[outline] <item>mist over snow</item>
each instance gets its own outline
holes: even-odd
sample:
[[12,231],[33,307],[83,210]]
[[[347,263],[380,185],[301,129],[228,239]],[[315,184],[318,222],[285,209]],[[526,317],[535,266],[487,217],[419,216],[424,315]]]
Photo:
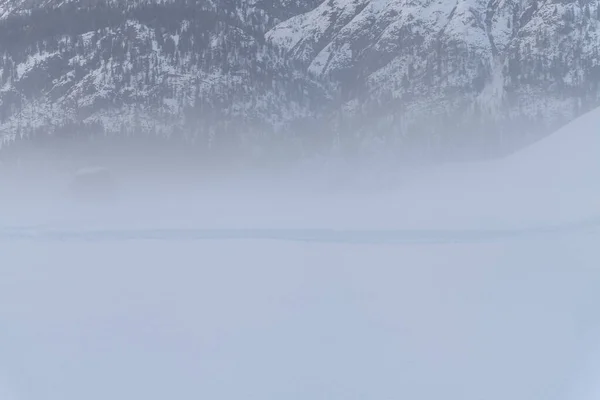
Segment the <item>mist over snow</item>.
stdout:
[[[117,184],[116,196],[98,202],[77,200],[70,188],[77,168],[21,169],[19,173],[2,169],[0,243],[0,395],[13,400],[247,398],[276,399],[459,399],[588,400],[598,389],[600,249],[599,211],[600,179],[600,110],[593,111],[530,147],[498,161],[396,170],[341,165],[327,168],[312,165],[242,174],[222,169],[203,174],[178,166],[166,170],[133,162],[108,165]],[[221,232],[219,237],[142,237],[143,233],[181,229]],[[321,228],[330,239],[306,241],[279,233]],[[273,237],[231,238],[229,231],[273,228]],[[489,232],[540,228],[546,225],[559,228],[526,235],[492,236]],[[403,240],[392,242],[367,237],[373,232],[403,231]],[[338,239],[344,231],[367,232],[353,243]],[[561,223],[583,222],[581,228],[560,230]],[[443,231],[445,240],[425,240]],[[453,241],[462,229],[472,233]],[[70,232],[70,236],[52,236],[52,232]],[[85,232],[106,232],[104,236],[89,236]],[[118,232],[132,231],[125,241]]]
[[[17,172],[3,167],[0,191],[4,204],[0,210],[5,226],[52,226],[98,228],[131,227],[172,228],[182,227],[225,228],[452,229],[511,229],[569,222],[598,217],[600,142],[597,131],[600,119],[600,110],[595,110],[574,121],[549,137],[504,158],[476,163],[453,163],[423,167],[391,163],[387,160],[362,164],[333,159],[240,170],[217,165],[178,164],[176,153],[163,162],[150,157],[98,156],[69,165],[61,165],[54,159],[27,164]],[[79,201],[69,189],[78,171],[99,166],[107,168],[115,182],[115,195],[106,201]]]
[[353,400],[597,400],[600,393],[600,107],[600,1],[435,0],[0,0],[0,400],[161,400],[168,399]]

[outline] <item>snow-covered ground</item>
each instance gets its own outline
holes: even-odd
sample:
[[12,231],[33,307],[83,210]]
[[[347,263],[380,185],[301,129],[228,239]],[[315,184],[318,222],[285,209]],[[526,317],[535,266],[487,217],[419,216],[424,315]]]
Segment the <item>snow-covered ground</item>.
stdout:
[[0,354],[6,381],[17,399],[144,399],[185,398],[340,399],[357,398],[466,399],[564,399],[587,370],[588,355],[597,343],[598,286],[600,282],[598,235],[583,234],[549,239],[510,242],[422,246],[322,244],[257,241],[229,242],[219,241],[183,242],[143,241],[103,243],[14,243],[4,248],[0,289]]
[[[488,163],[454,166],[396,175],[398,189],[384,191],[357,187],[329,192],[293,181],[222,181],[191,188],[174,181],[157,187],[129,177],[121,200],[114,204],[75,204],[56,191],[61,179],[38,181],[36,188],[5,179],[0,232],[0,400],[193,399],[474,399],[595,399],[600,365],[600,318],[597,311],[600,303],[600,226],[595,223],[600,213],[600,109],[585,116],[549,138],[506,159]],[[254,233],[240,239],[239,228]],[[390,234],[403,237],[390,242]]]

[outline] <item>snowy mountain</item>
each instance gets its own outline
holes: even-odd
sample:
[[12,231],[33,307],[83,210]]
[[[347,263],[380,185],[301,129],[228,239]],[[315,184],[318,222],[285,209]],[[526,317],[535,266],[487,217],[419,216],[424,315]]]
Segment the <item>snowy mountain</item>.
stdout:
[[291,146],[337,148],[347,152],[374,148],[434,157],[500,154],[532,141],[599,104],[600,59],[599,50],[600,7],[597,1],[487,0],[309,0],[184,0],[5,0],[0,2],[0,135],[5,143],[21,138],[85,136],[102,132],[119,136],[146,134],[161,137],[181,137],[206,149],[240,147],[264,148],[266,143],[280,143],[276,138],[292,138]]
[[600,8],[596,1],[482,0],[436,1],[431,0],[330,0],[322,3],[318,8],[285,21],[267,33],[268,40],[287,49],[289,54],[305,63],[313,73],[338,80],[348,91],[347,117],[365,121],[365,117],[372,117],[364,131],[379,131],[389,139],[391,131],[403,146],[408,141],[421,141],[428,148],[485,144],[495,149],[511,148],[555,128],[598,103],[599,60],[598,56]]
[[209,1],[167,2],[150,2],[96,1],[86,3],[72,2],[49,2],[38,8],[5,10],[0,29],[2,55],[0,59],[0,131],[7,142],[17,137],[38,137],[47,133],[58,135],[76,135],[80,132],[128,135],[150,133],[168,137],[181,136],[211,148],[254,140],[258,142],[276,133],[293,131],[292,122],[320,115],[318,107],[329,94],[322,84],[309,78],[276,48],[264,42],[260,24],[274,24],[264,10],[242,8],[242,2],[231,1],[225,8],[217,8]]

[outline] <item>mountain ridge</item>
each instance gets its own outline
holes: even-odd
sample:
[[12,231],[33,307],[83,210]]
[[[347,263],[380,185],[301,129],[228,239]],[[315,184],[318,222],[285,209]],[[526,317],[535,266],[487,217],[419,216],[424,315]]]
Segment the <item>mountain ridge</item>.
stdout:
[[0,81],[0,134],[5,143],[63,130],[65,126],[92,127],[109,135],[154,134],[201,142],[210,149],[212,141],[228,136],[227,146],[263,147],[274,141],[307,151],[340,151],[345,154],[390,152],[399,158],[411,154],[419,158],[490,156],[506,153],[537,139],[600,103],[599,10],[598,2],[522,0],[336,0],[317,1],[165,0],[82,0],[31,2],[0,2]]

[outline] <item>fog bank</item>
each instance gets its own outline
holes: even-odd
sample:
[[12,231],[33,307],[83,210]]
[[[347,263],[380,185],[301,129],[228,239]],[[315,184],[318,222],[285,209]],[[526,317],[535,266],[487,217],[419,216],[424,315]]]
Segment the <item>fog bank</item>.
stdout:
[[[384,398],[474,400],[593,399],[600,387],[599,326],[600,232],[595,223],[578,230],[549,232],[545,235],[442,243],[335,243],[253,239],[121,240],[118,235],[101,240],[48,240],[42,233],[50,229],[78,232],[89,230],[170,229],[323,228],[333,229],[460,230],[518,229],[579,220],[595,220],[599,213],[600,178],[599,111],[585,116],[548,139],[505,159],[481,163],[391,169],[383,163],[369,165],[320,163],[289,168],[254,168],[241,173],[228,169],[186,169],[181,164],[162,169],[157,164],[133,161],[108,165],[117,188],[113,196],[82,200],[70,190],[78,165],[56,168],[20,168],[18,173],[2,169],[0,191],[0,392],[12,400],[139,399],[189,398],[332,399]],[[34,235],[16,240],[10,236],[11,229],[30,229]]]

